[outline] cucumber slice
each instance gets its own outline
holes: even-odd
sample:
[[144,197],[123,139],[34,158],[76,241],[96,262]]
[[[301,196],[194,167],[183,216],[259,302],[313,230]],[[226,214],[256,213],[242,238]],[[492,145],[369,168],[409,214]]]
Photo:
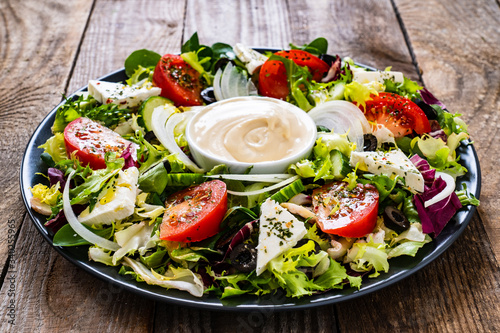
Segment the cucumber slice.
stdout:
[[339,150],[336,149],[330,152],[330,156],[332,164],[331,171],[332,169],[332,175],[336,178],[342,178],[346,176],[352,171],[352,170],[350,166],[348,158],[339,151]]
[[152,131],[151,119],[153,111],[156,107],[166,105],[168,104],[173,105],[173,102],[170,100],[161,96],[151,96],[143,102],[138,112],[141,117],[138,119],[138,123],[145,128],[147,132]]

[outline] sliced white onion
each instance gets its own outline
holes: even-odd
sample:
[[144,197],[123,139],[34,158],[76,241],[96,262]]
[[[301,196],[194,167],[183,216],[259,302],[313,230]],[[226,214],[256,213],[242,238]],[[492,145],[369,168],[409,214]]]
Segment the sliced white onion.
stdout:
[[223,99],[227,99],[232,97],[236,97],[237,96],[233,96],[233,92],[232,88],[234,87],[234,82],[232,87],[230,84],[233,65],[229,62],[226,66],[222,74],[221,81],[220,86],[221,84],[221,90],[223,98]]
[[367,133],[371,133],[371,127],[363,113],[356,105],[347,101],[338,100],[334,100],[323,103],[309,111],[308,113],[318,126],[319,125],[324,126],[332,130],[336,133],[341,134],[348,133],[347,135],[350,141],[356,143],[356,151],[362,151],[364,142],[363,134]]
[[217,101],[220,101],[224,99],[222,93],[220,83],[221,83],[222,69],[219,68],[216,73],[214,77],[213,84],[214,94]]
[[246,88],[249,96],[256,96],[258,95],[258,91],[255,85],[252,81],[253,80],[248,80],[247,85],[246,83]]
[[96,245],[107,250],[116,251],[121,248],[118,244],[114,242],[99,236],[95,234],[82,225],[78,220],[76,216],[71,207],[69,196],[69,186],[71,179],[74,175],[76,171],[72,171],[68,177],[63,193],[63,210],[66,218],[68,222],[72,228],[77,234],[88,242]]
[[172,154],[178,154],[178,158],[185,164],[187,168],[196,173],[204,173],[205,171],[197,166],[180,148],[175,141],[174,132],[176,126],[181,122],[192,117],[197,112],[191,111],[180,113],[175,113],[169,116],[168,114],[160,109],[154,109],[152,116],[152,125],[154,134],[165,148]]
[[237,196],[247,196],[256,195],[268,192],[285,186],[289,184],[298,179],[300,179],[298,175],[291,177],[274,185],[260,189],[260,190],[251,191],[247,192],[237,192],[228,190],[227,193]]
[[223,179],[234,180],[245,181],[258,182],[262,182],[277,183],[289,178],[293,176],[289,174],[222,174],[218,175],[205,176],[208,178]]
[[257,95],[257,89],[253,83],[247,78],[245,74],[239,71],[232,63],[228,63],[224,69],[218,69],[214,77],[213,85],[215,98],[218,101],[225,99],[242,96],[246,96]]
[[435,174],[435,178],[441,177],[446,183],[447,184],[445,188],[438,194],[432,198],[424,202],[424,207],[426,208],[431,205],[436,203],[446,198],[454,192],[456,186],[454,178],[450,175],[442,172],[436,172]]

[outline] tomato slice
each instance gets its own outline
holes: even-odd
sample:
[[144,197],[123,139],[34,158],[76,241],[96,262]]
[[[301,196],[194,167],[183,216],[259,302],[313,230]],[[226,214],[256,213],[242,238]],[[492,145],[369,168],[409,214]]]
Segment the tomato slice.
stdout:
[[162,223],[160,227],[160,239],[164,240],[184,242],[189,242],[200,241],[216,234],[219,230],[219,226],[227,210],[227,191],[226,184],[219,180],[213,180],[194,186],[173,194],[165,202],[167,209],[164,215]]
[[431,129],[429,121],[422,109],[410,100],[394,93],[388,93],[382,92],[377,95],[371,95],[372,100],[366,101],[366,108],[360,105],[359,106],[369,121],[373,121],[382,124],[390,130],[396,138],[405,136],[412,133],[412,130],[419,134],[428,133]]
[[118,156],[128,147],[131,145],[135,148],[135,144],[123,138],[117,133],[103,126],[96,122],[84,117],[80,117],[68,124],[64,131],[65,144],[68,155],[74,153],[79,160],[84,165],[88,165],[93,169],[101,169],[106,168],[104,156],[108,152],[116,152]]
[[165,54],[158,63],[154,71],[153,78],[153,83],[162,89],[161,96],[172,100],[176,106],[191,106],[202,105],[203,101],[201,96],[202,86],[199,73],[183,60],[179,55]]
[[328,64],[322,60],[308,52],[303,50],[283,50],[285,51],[280,51],[274,54],[282,57],[293,60],[296,64],[302,67],[307,66],[312,76],[312,79],[318,82],[323,78],[330,68]]
[[283,100],[289,95],[289,91],[286,70],[284,65],[281,61],[271,60],[267,60],[262,66],[259,75],[259,93],[264,96],[270,97]]
[[317,217],[317,224],[323,232],[338,235],[344,237],[361,237],[373,231],[376,224],[377,218],[379,198],[379,194],[377,190],[373,185],[367,184],[368,185],[359,184],[352,190],[347,189],[349,183],[337,181],[332,183],[327,184],[313,191],[313,202],[314,212]]
[[[287,75],[284,64],[280,61],[274,60],[267,60],[262,66],[259,75],[259,93],[264,96],[285,100],[289,93]],[[293,60],[298,65],[303,67],[307,66],[315,81],[320,81],[329,69],[328,64],[310,53],[302,50],[289,50],[287,51],[280,51],[274,54]]]

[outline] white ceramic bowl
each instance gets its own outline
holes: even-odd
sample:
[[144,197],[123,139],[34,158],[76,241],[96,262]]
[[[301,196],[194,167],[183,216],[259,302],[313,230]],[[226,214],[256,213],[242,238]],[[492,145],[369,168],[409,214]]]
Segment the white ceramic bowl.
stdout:
[[[272,174],[285,172],[289,165],[309,156],[316,140],[317,132],[315,123],[307,113],[298,107],[287,102],[271,98],[255,96],[248,97],[237,97],[217,102],[209,105],[201,111],[191,118],[186,128],[186,137],[193,157],[200,167],[208,171],[217,165],[224,164],[228,167],[230,172],[235,174],[245,172],[252,166],[250,173],[257,174]],[[215,116],[220,115],[222,104],[225,112],[234,114],[238,112],[252,113],[251,109],[258,109],[262,107],[278,108],[280,112],[284,112],[289,113],[290,119],[296,119],[296,126],[300,126],[300,132],[303,137],[299,148],[284,156],[278,159],[252,163],[228,159],[202,148],[197,142],[197,133],[202,131],[200,129],[201,124],[209,119],[213,123],[217,124]],[[248,103],[252,103],[250,108]]]

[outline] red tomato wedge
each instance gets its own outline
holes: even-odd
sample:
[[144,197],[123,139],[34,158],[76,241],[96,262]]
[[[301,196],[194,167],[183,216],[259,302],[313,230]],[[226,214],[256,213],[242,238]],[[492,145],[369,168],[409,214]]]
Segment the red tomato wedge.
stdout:
[[366,101],[366,109],[362,105],[358,105],[365,115],[368,120],[382,124],[390,130],[396,138],[405,136],[412,133],[412,130],[419,134],[428,133],[431,129],[429,121],[422,109],[410,100],[394,93],[388,93],[382,92],[377,96],[371,95],[372,100]]
[[338,235],[344,237],[361,237],[373,231],[376,224],[379,200],[379,194],[376,188],[372,185],[367,185],[359,184],[352,190],[348,190],[348,183],[339,181],[327,184],[313,191],[313,202],[314,212],[317,217],[317,223],[321,230],[326,233]]
[[189,242],[200,241],[216,234],[219,230],[219,226],[227,210],[227,191],[226,184],[219,180],[213,180],[194,186],[173,194],[166,201],[166,209],[160,229],[160,239],[164,240],[184,242]]
[[180,55],[165,54],[158,63],[154,71],[153,78],[153,83],[157,86],[162,89],[161,96],[172,100],[176,106],[191,106],[202,105],[203,101],[201,96],[202,86],[199,73],[183,60]]
[[267,60],[262,66],[259,75],[259,93],[264,96],[270,97],[283,100],[289,95],[289,91],[286,70],[284,65],[282,62],[274,60]]
[[68,155],[74,153],[79,160],[84,165],[88,165],[93,169],[101,169],[106,168],[104,156],[108,152],[116,152],[118,156],[128,147],[131,145],[135,148],[135,144],[123,138],[117,133],[103,126],[96,122],[84,117],[80,117],[68,124],[64,131],[65,144]]
[[[267,60],[262,66],[259,75],[259,93],[264,96],[285,100],[289,93],[287,75],[284,64],[280,61],[274,60]],[[329,67],[328,64],[317,57],[303,50],[291,50],[287,51],[280,51],[274,54],[293,60],[298,65],[303,67],[307,66],[314,80],[319,82],[328,71]]]
[[315,56],[306,51],[300,50],[283,50],[285,51],[280,51],[274,54],[282,57],[293,60],[296,64],[302,67],[307,66],[312,76],[312,79],[318,82],[323,78],[330,68],[327,63]]

